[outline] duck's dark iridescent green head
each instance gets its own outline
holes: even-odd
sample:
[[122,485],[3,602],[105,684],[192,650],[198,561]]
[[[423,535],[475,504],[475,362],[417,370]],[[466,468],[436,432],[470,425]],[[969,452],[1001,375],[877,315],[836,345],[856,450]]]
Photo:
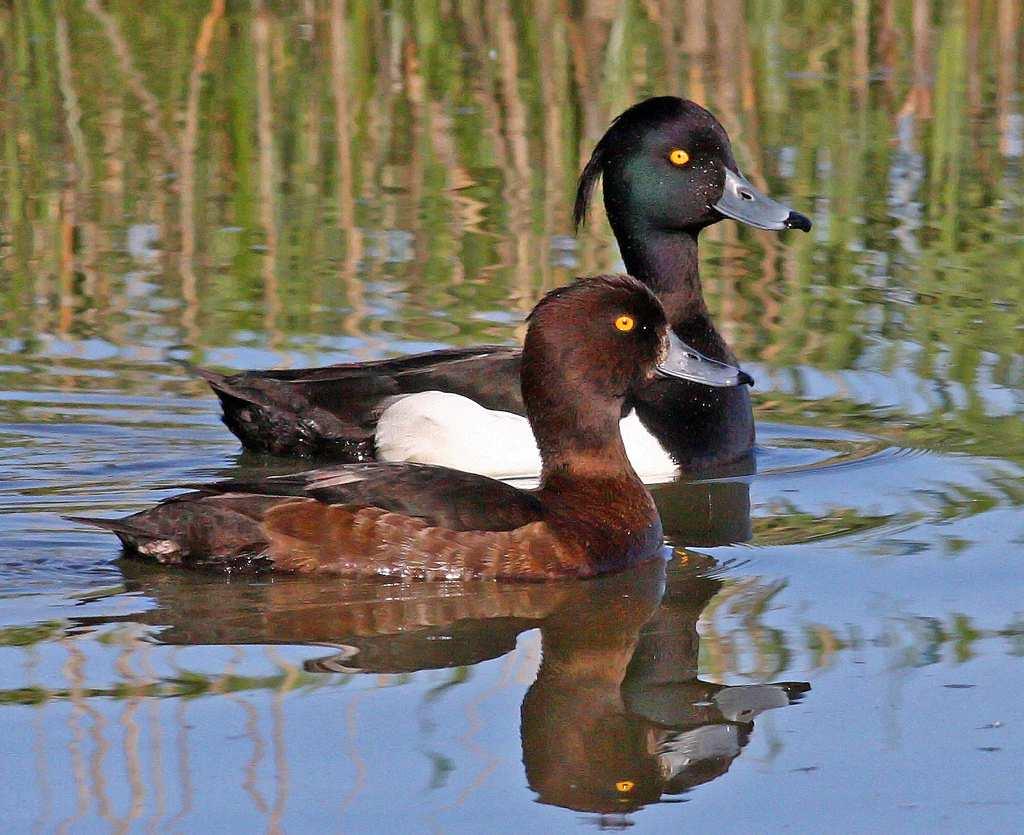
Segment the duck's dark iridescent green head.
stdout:
[[694,232],[727,216],[761,229],[810,229],[810,220],[756,190],[739,172],[726,131],[710,112],[691,101],[666,96],[647,99],[622,113],[599,141],[580,178],[573,217],[578,229],[584,222],[596,179],[603,176],[605,208],[617,236],[639,226],[659,231],[686,230]]

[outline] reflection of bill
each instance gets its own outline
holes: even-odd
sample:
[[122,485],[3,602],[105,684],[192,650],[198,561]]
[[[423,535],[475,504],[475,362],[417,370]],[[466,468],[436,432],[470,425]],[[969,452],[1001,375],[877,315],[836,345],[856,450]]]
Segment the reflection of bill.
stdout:
[[625,709],[646,721],[663,780],[662,793],[676,794],[724,774],[748,742],[755,717],[766,710],[787,706],[811,688],[804,682],[727,686],[698,679],[699,634],[696,627],[702,611],[721,586],[719,581],[700,576],[684,576],[670,583],[657,612],[642,630],[622,688]]
[[701,612],[722,584],[692,569],[668,574],[666,593],[654,602],[633,597],[632,620],[620,606],[598,605],[581,612],[565,605],[542,624],[543,660],[537,679],[524,700],[522,734],[527,777],[542,801],[582,811],[608,813],[633,811],[668,794],[678,794],[725,773],[750,738],[754,717],[765,710],[788,705],[810,688],[805,682],[728,687],[697,679],[699,638],[696,625]]
[[304,663],[309,672],[398,673],[468,665],[507,654],[525,630],[540,629],[543,660],[521,707],[522,756],[529,784],[542,802],[600,814],[628,812],[723,775],[750,738],[754,718],[765,710],[788,705],[810,687],[801,682],[730,687],[698,679],[698,617],[723,584],[706,575],[714,561],[693,555],[683,566],[654,561],[617,575],[586,582],[521,585],[488,582],[394,584],[288,578],[265,585],[232,582],[220,576],[170,571],[128,560],[121,563],[129,590],[144,592],[157,608],[127,618],[163,626],[156,639],[169,644],[306,643],[334,645],[335,654]]

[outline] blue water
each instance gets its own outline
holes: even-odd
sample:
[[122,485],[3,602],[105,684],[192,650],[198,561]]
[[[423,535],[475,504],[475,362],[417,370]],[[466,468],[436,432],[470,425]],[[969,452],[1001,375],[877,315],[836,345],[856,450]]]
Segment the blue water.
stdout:
[[[893,31],[872,3],[832,12],[810,3],[585,4],[568,12],[548,5],[319,3],[170,7],[26,2],[0,5],[0,522],[0,801],[5,831],[552,832],[631,827],[640,832],[1020,832],[1024,818],[1024,431],[1024,272],[1019,11],[1012,3],[894,4]],[[720,223],[702,236],[703,283],[716,320],[756,380],[757,472],[708,482],[656,485],[671,561],[600,581],[530,586],[230,577],[156,569],[123,559],[114,538],[63,520],[62,514],[115,516],[139,510],[193,482],[285,471],[298,463],[245,455],[220,423],[216,401],[181,361],[226,368],[297,367],[481,342],[518,343],[524,316],[541,293],[582,273],[615,270],[619,258],[599,212],[577,240],[569,222],[574,178],[602,127],[629,102],[671,86],[698,98],[722,116],[750,178],[814,219],[813,233],[774,235]]]

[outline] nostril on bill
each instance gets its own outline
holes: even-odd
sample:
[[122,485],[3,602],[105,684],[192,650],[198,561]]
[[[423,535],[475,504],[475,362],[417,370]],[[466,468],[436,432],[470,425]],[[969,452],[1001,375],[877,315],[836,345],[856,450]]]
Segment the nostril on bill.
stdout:
[[801,214],[791,210],[789,214],[783,222],[786,228],[793,229],[797,229],[808,233],[812,227],[812,223],[809,218]]

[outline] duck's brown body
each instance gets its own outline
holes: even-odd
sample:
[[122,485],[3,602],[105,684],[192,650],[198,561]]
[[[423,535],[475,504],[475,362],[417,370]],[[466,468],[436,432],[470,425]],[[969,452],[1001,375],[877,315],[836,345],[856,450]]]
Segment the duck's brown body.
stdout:
[[[344,467],[279,482],[267,482],[264,488],[300,492],[303,483],[309,498],[225,492],[235,486],[230,482],[180,496],[122,520],[82,520],[112,530],[131,552],[167,565],[282,571],[292,573],[389,576],[411,579],[456,579],[487,578],[532,581],[570,577],[585,578],[630,566],[655,554],[662,541],[662,527],[652,499],[639,482],[623,476],[569,477],[556,474],[539,494],[526,494],[498,481],[467,475],[476,487],[473,498],[434,509],[429,491],[415,503],[407,497],[404,513],[384,508],[389,497],[380,494],[376,505],[326,503],[313,495],[331,491],[330,482],[343,480]],[[406,466],[374,467],[397,476]],[[412,472],[436,469],[416,466]]]
[[[459,531],[431,525],[425,520],[372,507],[332,506],[309,500],[287,502],[266,511],[261,526],[267,537],[266,556],[277,570],[302,573],[367,574],[420,579],[455,579],[486,578],[534,581],[567,577],[587,578],[614,570],[620,570],[652,556],[662,544],[662,527],[652,500],[618,479],[582,485],[545,508],[542,518],[507,531]],[[564,510],[559,507],[564,500],[569,504]]]

